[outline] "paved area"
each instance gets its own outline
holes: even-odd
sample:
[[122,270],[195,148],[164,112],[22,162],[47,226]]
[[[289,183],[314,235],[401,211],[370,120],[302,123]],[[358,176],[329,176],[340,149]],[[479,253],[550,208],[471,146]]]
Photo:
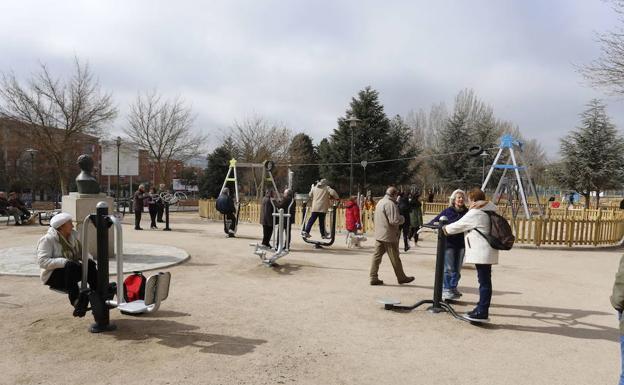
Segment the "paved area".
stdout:
[[[136,243],[124,243],[124,272],[141,271],[146,271],[160,269],[180,263],[189,258],[189,254],[184,250],[174,246]],[[31,245],[29,246],[19,246],[0,249],[0,274],[8,275],[39,276],[40,270],[36,262],[36,246]],[[109,270],[112,274],[116,272],[116,259],[111,259],[109,263]]]
[[[172,274],[170,295],[157,313],[132,318],[111,310],[111,319],[119,329],[111,334],[91,335],[86,330],[92,319],[73,317],[66,297],[47,290],[35,277],[0,276],[0,332],[3,352],[0,356],[0,384],[116,384],[129,381],[138,384],[418,384],[525,385],[616,384],[620,366],[618,322],[608,299],[622,250],[540,250],[516,249],[502,254],[501,263],[493,268],[494,292],[490,326],[479,327],[455,320],[447,314],[432,314],[421,308],[407,313],[387,311],[375,301],[381,298],[395,298],[406,304],[432,297],[435,245],[434,235],[425,235],[420,245],[401,255],[407,273],[417,277],[413,284],[398,286],[386,256],[379,271],[385,286],[368,286],[368,271],[373,244],[369,240],[361,250],[346,249],[341,237],[331,249],[317,250],[295,238],[291,251],[274,269],[263,266],[248,244],[257,241],[262,233],[259,225],[241,224],[237,239],[225,239],[221,223],[208,223],[189,213],[175,213],[172,220],[172,232],[152,231],[133,232],[128,216],[123,229],[126,242],[174,246],[185,250],[192,256],[187,262],[167,268]],[[44,231],[43,227],[0,227],[2,249],[32,244]],[[466,265],[460,283],[463,299],[453,305],[460,312],[470,311],[479,297],[475,271]]]

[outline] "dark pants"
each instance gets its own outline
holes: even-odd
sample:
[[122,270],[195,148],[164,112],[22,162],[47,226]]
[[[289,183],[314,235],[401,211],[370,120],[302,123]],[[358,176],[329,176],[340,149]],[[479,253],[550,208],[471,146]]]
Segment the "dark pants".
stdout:
[[410,229],[410,234],[409,238],[413,238],[415,243],[417,243],[419,239],[419,236],[418,231],[420,228],[420,226],[412,226]]
[[326,237],[325,222],[326,213],[318,212],[312,212],[311,214],[308,222],[305,229],[305,232],[309,234],[314,223],[317,219],[318,217],[319,221],[319,229],[322,237]]
[[[226,234],[229,231],[227,230],[235,231],[236,225],[236,216],[233,214],[235,213],[227,213],[229,214],[224,214],[225,220],[224,222]],[[229,221],[229,230],[227,226],[227,225],[227,221]]]
[[480,293],[479,301],[476,309],[480,312],[484,312],[488,314],[491,301],[492,293],[491,268],[492,264],[475,264],[476,267],[479,285],[479,295]]
[[164,222],[163,218],[164,210],[165,207],[164,202],[163,203],[162,200],[157,203],[157,221],[160,222]]
[[273,226],[271,225],[263,225],[263,239],[262,244],[271,248],[270,241],[273,234]]
[[402,226],[402,230],[404,243],[404,247],[407,249],[409,247],[410,231],[410,224],[409,215],[404,215],[405,221],[403,225]]
[[150,227],[152,228],[156,228],[157,227],[156,223],[156,219],[158,210],[157,204],[151,204],[148,206],[150,218],[151,219],[151,223]]
[[[64,267],[53,270],[52,274],[45,284],[57,290],[67,291],[70,303],[73,305],[79,295],[80,290],[78,284],[82,279],[82,263],[68,262]],[[88,285],[91,289],[95,289],[97,285],[97,271],[95,262],[92,260],[88,260],[88,270],[87,281]]]
[[25,208],[21,207],[23,208],[19,208],[20,214],[23,220],[30,218],[31,214],[29,210]]
[[135,229],[139,229],[140,228],[140,224],[142,213],[142,208],[139,210],[135,209],[134,214],[135,212]]

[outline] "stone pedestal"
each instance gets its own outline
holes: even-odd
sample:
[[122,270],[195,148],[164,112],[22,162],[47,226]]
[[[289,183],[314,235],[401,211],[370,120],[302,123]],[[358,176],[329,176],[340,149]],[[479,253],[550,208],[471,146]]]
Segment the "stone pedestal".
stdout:
[[[109,214],[113,214],[114,204],[113,198],[107,196],[103,193],[95,194],[82,194],[75,192],[70,192],[69,195],[62,196],[62,211],[70,214],[74,219],[74,223],[79,234],[82,234],[82,227],[84,219],[87,215],[96,213],[96,206],[98,202],[103,201],[107,203],[109,208]],[[83,245],[83,247],[87,247],[94,259],[97,255],[97,249],[96,230],[94,225],[90,222],[88,226],[88,245]],[[114,257],[114,230],[111,226],[109,230],[108,250],[110,259]]]

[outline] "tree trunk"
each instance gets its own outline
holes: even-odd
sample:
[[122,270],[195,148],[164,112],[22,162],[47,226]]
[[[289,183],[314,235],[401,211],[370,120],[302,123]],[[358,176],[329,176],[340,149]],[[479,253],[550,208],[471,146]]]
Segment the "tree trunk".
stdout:
[[600,207],[600,190],[596,190],[596,209],[599,209]]

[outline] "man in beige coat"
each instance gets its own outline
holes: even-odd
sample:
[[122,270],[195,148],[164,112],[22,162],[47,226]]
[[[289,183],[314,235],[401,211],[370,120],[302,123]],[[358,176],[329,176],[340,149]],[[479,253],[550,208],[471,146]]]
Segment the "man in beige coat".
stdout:
[[386,191],[386,195],[376,204],[374,215],[375,249],[373,256],[370,273],[370,285],[383,285],[383,281],[378,278],[378,271],[384,254],[387,253],[392,265],[399,284],[405,284],[413,281],[414,277],[405,275],[399,255],[399,246],[400,226],[404,223],[405,219],[399,212],[396,202],[398,195],[398,190],[394,187],[389,187]]
[[316,185],[312,187],[308,197],[312,200],[312,204],[310,208],[310,217],[303,233],[304,237],[309,238],[311,229],[315,221],[319,218],[319,225],[322,238],[327,238],[328,236],[325,230],[325,217],[330,205],[330,200],[339,198],[337,192],[329,186],[326,179],[321,179]]

